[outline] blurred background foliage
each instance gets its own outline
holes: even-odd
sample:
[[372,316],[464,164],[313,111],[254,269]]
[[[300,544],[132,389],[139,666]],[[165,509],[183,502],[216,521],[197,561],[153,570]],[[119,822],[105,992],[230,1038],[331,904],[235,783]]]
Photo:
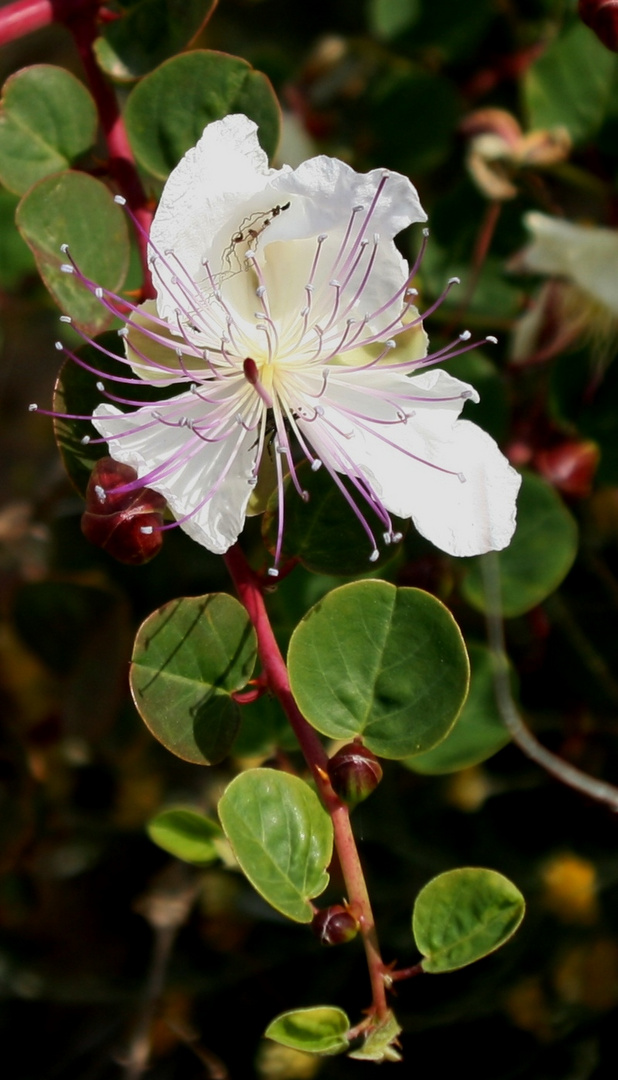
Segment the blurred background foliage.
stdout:
[[[265,700],[245,708],[234,760],[207,771],[172,758],[148,733],[129,700],[126,674],[133,638],[140,621],[168,599],[230,588],[223,563],[173,529],[156,561],[139,568],[124,567],[87,543],[79,529],[83,504],[64,473],[49,423],[27,411],[29,401],[49,405],[57,364],[57,311],[13,222],[19,195],[5,187],[0,190],[0,460],[0,1037],[4,1060],[18,1080],[105,1080],[138,1075],[126,1061],[144,1041],[150,1046],[152,1079],[213,1077],[346,1080],[365,1067],[351,1060],[305,1058],[258,1039],[270,1019],[285,1008],[335,1000],[352,1015],[366,1005],[366,972],[358,943],[325,952],[304,926],[289,924],[265,905],[241,877],[221,867],[202,870],[174,862],[148,839],[146,824],[162,807],[180,803],[211,811],[238,762],[263,762],[281,740],[281,718]],[[383,165],[411,175],[430,217],[431,237],[418,282],[425,307],[438,297],[450,275],[463,279],[428,323],[434,348],[464,329],[499,336],[499,344],[452,361],[450,371],[475,383],[483,400],[469,414],[497,438],[514,463],[529,470],[517,539],[501,560],[508,646],[525,720],[545,744],[589,774],[618,783],[618,307],[580,285],[577,266],[539,275],[520,254],[531,238],[523,220],[529,210],[613,231],[618,223],[618,59],[578,19],[573,0],[332,0],[292,6],[285,0],[222,0],[194,45],[240,56],[270,78],[285,112],[279,159],[294,163],[319,151],[339,156],[361,170]],[[528,898],[528,916],[513,942],[469,970],[401,983],[395,1009],[403,1026],[404,1072],[473,1070],[476,1080],[613,1078],[618,1064],[618,826],[612,812],[553,781],[507,742],[495,716],[484,651],[483,594],[477,566],[449,559],[410,532],[399,555],[380,572],[392,582],[428,589],[451,607],[479,671],[469,709],[484,749],[385,767],[385,781],[354,819],[386,957],[410,965],[410,901],[433,874],[461,865],[487,865],[510,876]],[[292,572],[269,600],[283,641],[309,606],[352,570],[338,559]],[[26,65],[51,62],[83,77],[70,36],[59,25],[14,42],[0,53],[2,80]],[[618,289],[618,258],[610,252],[598,275]],[[260,549],[259,521],[247,529],[247,550]],[[339,903],[342,889],[335,868],[329,896]],[[419,237],[403,237],[403,252],[411,258]],[[144,177],[154,196],[161,182]],[[102,48],[101,63],[118,61]]]

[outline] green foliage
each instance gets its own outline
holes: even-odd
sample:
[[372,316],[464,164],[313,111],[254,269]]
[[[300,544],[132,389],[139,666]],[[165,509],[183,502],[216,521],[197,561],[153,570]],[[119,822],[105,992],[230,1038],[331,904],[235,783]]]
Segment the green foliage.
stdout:
[[209,865],[219,858],[223,836],[221,828],[218,824],[192,809],[179,807],[160,812],[148,822],[147,830],[150,838],[154,843],[165,851],[184,861],[200,867]]
[[288,658],[292,691],[306,719],[321,733],[336,739],[350,739],[361,735],[366,746],[379,756],[396,759],[423,752],[440,742],[451,728],[463,704],[468,688],[468,661],[461,635],[450,613],[438,600],[417,589],[398,589],[386,582],[367,581],[348,584],[332,591],[308,613],[291,636]]
[[135,80],[151,71],[164,61],[182,50],[196,37],[206,24],[218,0],[139,0],[130,5],[120,18],[104,25],[102,35],[95,43],[94,48],[99,64],[108,75],[122,82]]
[[266,1037],[285,1046],[310,1053],[329,1055],[345,1052],[349,1046],[346,1035],[350,1027],[350,1022],[344,1011],[334,1006],[316,1006],[310,1008],[291,1010],[280,1015],[271,1022],[264,1033]]
[[428,883],[420,892],[415,902],[412,921],[414,937],[418,948],[424,957],[422,964],[424,971],[431,973],[441,973],[461,968],[491,953],[510,938],[521,922],[525,908],[524,900],[518,889],[504,876],[494,871],[480,868],[462,868],[443,873]]
[[224,831],[246,876],[269,904],[294,921],[308,924],[314,915],[310,901],[324,892],[329,880],[327,869],[332,856],[333,830],[331,819],[310,787],[298,777],[270,769],[252,769],[237,776],[227,788],[219,803],[219,814]]
[[97,125],[97,114],[94,101],[79,79],[62,68],[43,64],[26,68],[9,78],[4,85],[0,110],[0,182],[16,194],[23,194],[36,182],[50,175],[67,169],[89,151],[94,143]]
[[[509,547],[497,555],[500,569],[502,615],[509,617],[520,615],[538,605],[558,587],[570,569],[577,553],[578,535],[576,523],[558,495],[548,484],[533,474],[526,474],[518,498],[518,521],[516,531]],[[484,589],[480,560],[482,556],[469,561],[469,568],[462,584],[463,595],[473,606],[482,611],[487,610],[488,602]]]
[[68,244],[72,256],[84,275],[95,280],[100,287],[114,291],[121,289],[127,274],[130,250],[125,216],[108,189],[102,182],[84,173],[68,171],[47,177],[31,187],[18,206],[16,220],[19,230],[33,252],[40,275],[59,306],[87,333],[93,335],[100,332],[110,324],[111,317],[101,302],[80,283],[74,274],[63,273],[59,267],[68,260],[61,252],[61,245]]
[[258,124],[261,145],[269,155],[274,154],[279,140],[280,109],[267,78],[242,59],[211,51],[199,50],[173,57],[141,80],[132,92],[127,102],[125,119],[130,140],[138,162],[156,178],[165,179],[187,150],[196,144],[206,124],[232,113],[245,113]]
[[368,9],[368,18],[370,27],[377,37],[388,40],[395,37],[412,26],[419,16],[420,10],[419,0],[369,0]]
[[[300,498],[293,483],[288,482],[286,492],[283,558],[295,558],[314,573],[338,576],[366,573],[383,565],[394,557],[399,545],[383,545],[379,558],[373,563],[368,562],[371,552],[367,535],[350,505],[326,468],[312,471],[306,461],[296,471],[299,484],[310,495],[306,502]],[[266,545],[272,553],[275,549],[278,525],[278,498],[276,490],[272,495],[262,519],[262,532]],[[358,498],[351,485],[341,478],[341,483],[352,499]],[[399,531],[407,531],[407,523],[394,518],[394,528]]]
[[508,743],[510,737],[497,710],[493,679],[493,662],[489,648],[472,642],[468,647],[471,669],[469,694],[455,725],[442,742],[425,753],[404,760],[403,763],[413,771],[426,774],[436,774],[449,773],[478,764],[490,757]]
[[213,594],[172,601],[153,613],[140,627],[133,652],[130,680],[135,703],[145,723],[160,742],[180,758],[200,764],[211,764],[221,760],[228,752],[234,740],[240,722],[238,708],[231,695],[245,685],[254,670],[257,649],[255,633],[242,606],[228,594]]
[[566,127],[575,144],[586,142],[598,131],[611,101],[613,78],[616,72],[616,59],[582,23],[574,22],[566,32],[558,37],[529,70],[523,81],[523,96],[531,128]]

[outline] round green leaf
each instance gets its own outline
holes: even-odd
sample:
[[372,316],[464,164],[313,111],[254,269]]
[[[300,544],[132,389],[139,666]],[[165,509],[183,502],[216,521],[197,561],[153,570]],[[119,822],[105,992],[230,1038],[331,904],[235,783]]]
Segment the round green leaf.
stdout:
[[214,9],[217,0],[183,0],[182,5],[175,0],[139,0],[122,13],[121,17],[104,25],[102,36],[94,43],[94,50],[100,65],[107,74],[120,81],[132,81],[144,75],[168,58],[183,50],[205,25]]
[[141,81],[132,92],[126,105],[125,120],[133,149],[140,164],[156,177],[165,179],[187,150],[197,143],[206,125],[231,113],[243,112],[258,123],[260,143],[269,155],[273,154],[278,143],[280,116],[278,103],[268,80],[242,59],[213,51],[197,50],[170,59]]
[[557,126],[566,127],[575,144],[586,142],[599,128],[612,99],[614,75],[616,71],[616,58],[582,22],[575,21],[567,32],[558,37],[536,62],[528,68],[523,81],[524,101],[531,129],[543,129]]
[[329,881],[327,870],[332,855],[333,829],[330,818],[314,792],[306,783],[295,776],[270,769],[252,769],[240,774],[228,787],[219,803],[219,814],[222,826],[242,870],[255,888],[269,904],[292,920],[309,923],[313,916],[310,900],[323,892]]
[[236,599],[226,594],[212,594],[199,597],[174,600],[154,612],[141,626],[136,637],[130,673],[131,690],[140,715],[154,736],[178,757],[201,765],[219,762],[229,751],[239,726],[239,709],[230,695],[245,686],[253,672],[257,652],[256,637],[245,610]]
[[88,151],[94,143],[97,125],[96,107],[88,91],[78,79],[63,68],[42,64],[22,69],[6,81],[0,105],[0,181],[13,192],[21,195],[42,178],[67,168]]
[[419,0],[369,0],[368,13],[368,20],[370,28],[377,37],[388,40],[395,37],[413,25],[420,15],[420,5]]
[[524,898],[514,884],[498,872],[482,868],[461,868],[444,873],[430,881],[420,892],[415,902],[412,920],[413,935],[418,948],[425,958],[422,962],[423,969],[430,973],[440,973],[463,967],[489,954],[510,938],[522,921],[525,909]]
[[[397,551],[397,546],[383,546],[378,560],[370,564],[371,545],[357,517],[327,470],[323,468],[314,473],[306,461],[295,470],[299,484],[310,495],[306,502],[299,496],[295,486],[289,482],[286,487],[285,520],[283,559],[296,558],[313,573],[334,575],[351,575],[367,572],[389,561]],[[268,503],[268,508],[262,519],[262,532],[265,544],[273,552],[276,546],[278,525],[278,492],[274,491]],[[395,519],[395,530],[406,531],[408,523]],[[341,480],[355,502],[359,497],[352,487]]]
[[[577,553],[578,533],[575,521],[554,489],[535,474],[524,474],[517,505],[517,527],[510,546],[496,555],[500,570],[502,614],[506,617],[521,615],[539,604],[558,587],[570,569]],[[462,591],[468,602],[481,611],[487,610],[487,602],[485,594],[480,560],[483,556],[469,560],[467,573],[462,584]]]
[[111,316],[98,299],[85,288],[74,275],[61,272],[60,267],[68,258],[60,252],[61,245],[68,244],[73,258],[85,276],[104,288],[118,292],[124,283],[129,263],[130,248],[125,215],[103,183],[84,173],[64,172],[42,180],[27,192],[19,204],[16,216],[18,228],[34,254],[38,269],[45,284],[58,304],[90,335],[100,332],[111,322]]
[[148,822],[147,831],[150,838],[155,844],[165,851],[186,862],[199,866],[209,865],[219,857],[217,842],[222,840],[222,832],[219,825],[193,809],[185,808],[173,808],[161,812]]
[[468,688],[469,664],[460,631],[448,610],[432,596],[417,589],[399,588],[380,580],[350,583],[332,591],[309,611],[292,634],[288,655],[289,673],[293,693],[306,719],[320,732],[332,738],[348,740],[361,735],[365,745],[375,753],[386,758],[401,758],[428,750],[444,738],[461,710]]
[[346,1035],[350,1028],[350,1021],[343,1010],[332,1006],[317,1006],[308,1008],[288,1011],[275,1018],[269,1025],[264,1034],[268,1038],[285,1046],[309,1053],[332,1055],[344,1052],[350,1047]]
[[494,754],[509,742],[510,737],[499,714],[495,698],[492,657],[489,648],[479,644],[468,644],[468,650],[471,667],[470,687],[467,699],[453,728],[442,742],[427,752],[405,760],[403,764],[412,770],[424,774],[440,774],[453,772],[480,763]]

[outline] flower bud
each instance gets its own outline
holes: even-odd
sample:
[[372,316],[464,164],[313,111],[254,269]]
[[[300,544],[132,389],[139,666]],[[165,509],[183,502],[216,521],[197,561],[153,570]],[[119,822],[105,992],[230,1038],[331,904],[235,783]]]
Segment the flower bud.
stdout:
[[359,923],[349,906],[333,905],[327,908],[318,910],[314,916],[311,925],[312,929],[322,945],[334,945],[343,944],[351,940],[357,935],[359,928]]
[[591,28],[602,43],[611,51],[618,52],[618,0],[579,0],[578,9],[580,17],[585,24]]
[[351,808],[363,801],[372,793],[382,779],[383,772],[378,760],[372,752],[362,745],[360,741],[356,741],[343,747],[330,759],[328,769],[331,785],[340,799]]
[[600,455],[598,446],[590,441],[566,440],[557,446],[540,451],[535,455],[534,462],[540,474],[550,483],[565,495],[583,499],[590,494],[593,480],[599,461]]
[[140,565],[150,560],[160,551],[163,541],[161,529],[163,522],[162,512],[167,504],[162,496],[148,488],[129,487],[137,478],[137,473],[133,468],[107,457],[97,462],[91,475],[86,492],[86,512],[82,515],[81,528],[84,535],[91,543],[102,548],[119,561],[131,565]]

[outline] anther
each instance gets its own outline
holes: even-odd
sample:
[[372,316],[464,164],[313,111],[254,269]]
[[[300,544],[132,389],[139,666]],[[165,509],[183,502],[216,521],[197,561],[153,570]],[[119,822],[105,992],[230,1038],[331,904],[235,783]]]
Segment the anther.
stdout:
[[342,286],[341,285],[340,281],[336,279],[332,279],[331,281],[330,279],[329,285],[336,288],[340,288]]
[[34,403],[30,403],[28,406],[28,411],[31,412],[37,412],[39,407],[38,404]]
[[328,234],[323,233],[318,235],[317,240],[318,244],[322,244],[328,238]]
[[389,349],[393,349],[396,348],[396,342],[394,339],[390,339],[385,342],[385,348]]
[[99,286],[95,288],[94,293],[97,299],[101,300],[102,298],[103,300],[103,294],[104,296],[103,289]]
[[71,317],[67,315],[62,315],[59,317],[59,321],[63,323],[70,324],[72,321]]
[[322,462],[320,459],[316,458],[312,461],[311,465],[311,469],[313,472],[317,472],[322,466]]
[[462,341],[468,341],[471,337],[471,332],[468,330],[464,330],[459,336],[459,340]]
[[67,274],[73,274],[75,271],[74,267],[70,264],[61,264],[60,271]]
[[498,343],[498,339],[494,336],[492,335],[486,337],[485,340],[487,343],[496,344]]
[[94,489],[99,502],[104,503],[106,500],[106,493],[104,489],[101,485],[96,485]]
[[422,234],[424,238],[428,238],[430,234],[430,231],[428,227],[424,227],[422,231]]
[[121,195],[115,195],[114,198],[114,202],[119,205],[123,206],[126,205],[126,199]]
[[448,280],[448,284],[449,286],[454,285],[459,285],[460,283],[460,278],[455,276],[456,277],[453,277]]
[[272,567],[268,569],[267,573],[269,577],[276,578],[279,576],[279,570],[273,567]]
[[64,347],[62,342],[61,341],[57,341],[54,343],[54,347],[59,351],[63,351]]
[[368,560],[372,563],[374,563],[378,560],[379,556],[379,551],[378,549],[374,549],[370,555]]
[[103,382],[101,381],[97,381],[96,385],[96,389],[100,392],[104,392],[105,391],[105,387]]
[[356,213],[363,211],[365,209],[363,204],[358,204],[353,207],[353,212]]
[[399,543],[403,538],[403,534],[400,532],[393,532],[391,537],[392,543]]
[[65,243],[64,243],[60,245],[60,249],[61,253],[65,254],[65,255],[69,253],[69,245]]
[[88,435],[86,435],[81,438],[81,444],[85,446],[89,444],[92,438]]
[[152,526],[141,526],[140,528],[140,532],[145,535],[150,535],[154,532],[154,527]]
[[472,396],[472,391],[470,390],[466,390],[461,393],[461,398],[465,400],[470,399]]
[[308,503],[310,499],[310,495],[308,491],[307,490],[303,490],[301,494],[301,497],[303,502]]
[[129,328],[125,326],[117,330],[117,333],[119,337],[124,338],[128,337],[129,333]]
[[418,296],[418,289],[414,288],[415,287],[411,287],[406,290],[404,296],[405,299],[415,296]]
[[461,473],[457,474],[459,480],[462,484],[466,482],[466,478],[465,474]]
[[256,295],[261,299],[266,293],[266,287],[265,285],[261,285],[256,288]]

